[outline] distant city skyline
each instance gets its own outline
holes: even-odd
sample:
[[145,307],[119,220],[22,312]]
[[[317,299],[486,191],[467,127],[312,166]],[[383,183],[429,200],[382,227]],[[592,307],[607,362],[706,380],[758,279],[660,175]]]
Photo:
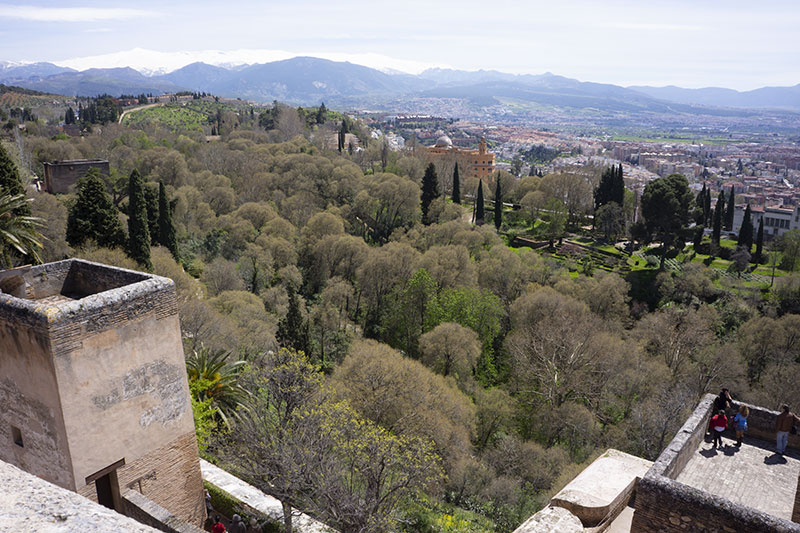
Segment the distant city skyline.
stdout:
[[78,69],[128,66],[149,72],[170,71],[195,61],[225,65],[261,63],[305,55],[412,73],[432,67],[538,74],[547,72],[587,81],[624,85],[674,85],[690,88],[717,86],[745,90],[766,86],[791,86],[800,83],[800,4],[793,0],[776,0],[757,4],[741,0],[697,2],[693,0],[609,0],[600,4],[590,0],[568,0],[558,3],[536,1],[457,2],[323,2],[319,0],[296,0],[291,3],[248,0],[223,3],[141,0],[134,5],[90,0],[78,3],[48,0],[29,5],[0,1],[0,61],[21,62],[46,61]]

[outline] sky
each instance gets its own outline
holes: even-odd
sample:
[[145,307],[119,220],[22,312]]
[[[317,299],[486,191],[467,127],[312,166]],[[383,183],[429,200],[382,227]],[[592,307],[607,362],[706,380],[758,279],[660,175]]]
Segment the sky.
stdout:
[[745,90],[766,86],[784,86],[800,84],[800,0],[516,0],[473,1],[421,0],[370,1],[330,0],[193,1],[175,0],[125,2],[53,0],[0,2],[0,61],[24,62],[47,61],[74,68],[130,66],[137,69],[170,71],[195,61],[226,65],[265,62],[302,55],[313,56],[414,73],[433,67],[539,74],[547,72],[587,81],[624,85],[675,85],[692,88],[714,86]]

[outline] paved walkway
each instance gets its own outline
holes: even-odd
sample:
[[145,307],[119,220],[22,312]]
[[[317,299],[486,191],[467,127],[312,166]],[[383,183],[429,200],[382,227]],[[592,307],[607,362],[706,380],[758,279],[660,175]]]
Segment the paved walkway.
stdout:
[[800,472],[800,454],[795,450],[790,450],[782,457],[774,453],[776,443],[746,437],[741,448],[733,446],[736,442],[728,437],[727,431],[721,448],[714,449],[710,440],[702,442],[697,451],[676,480],[688,485],[785,519],[791,520],[792,510]]

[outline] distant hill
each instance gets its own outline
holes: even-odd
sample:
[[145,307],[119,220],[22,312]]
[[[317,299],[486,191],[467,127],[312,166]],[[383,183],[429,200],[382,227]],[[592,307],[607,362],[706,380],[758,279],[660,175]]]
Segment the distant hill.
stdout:
[[13,80],[14,84],[26,88],[69,96],[95,96],[106,93],[112,95],[150,93],[161,94],[182,89],[169,81],[146,77],[131,67],[106,69],[90,69],[79,72],[73,70],[65,71],[52,75]]
[[20,80],[25,80],[32,77],[41,78],[65,72],[76,72],[74,69],[58,66],[52,63],[42,62],[20,65],[2,62],[0,62],[0,82],[12,82]]
[[659,87],[639,86],[631,86],[630,89],[654,98],[679,103],[712,106],[747,108],[771,108],[800,109],[800,84],[790,87],[766,87],[744,92],[723,88],[715,88],[687,89],[674,86]]
[[308,57],[297,57],[292,59],[229,69],[198,62],[164,75],[146,76],[131,68],[91,69],[79,72],[47,63],[24,65],[0,64],[0,83],[12,84],[30,89],[71,96],[84,96],[174,92],[180,90],[202,91],[218,95],[266,102],[274,100],[303,105],[317,105],[321,102],[341,106],[382,105],[414,98],[445,98],[466,100],[474,109],[511,101],[566,110],[588,110],[593,113],[646,113],[730,116],[745,116],[753,113],[740,108],[768,108],[800,110],[800,87],[769,87],[741,93],[728,89],[683,89],[676,87],[629,87],[580,81],[548,73],[537,75],[515,75],[492,70],[464,71],[449,69],[429,69],[418,75],[385,72],[355,64]]
[[397,76],[386,74],[377,70],[347,62],[337,62],[311,57],[298,57],[286,60],[254,65],[234,71],[199,63],[195,63],[159,78],[191,89],[209,91],[215,94],[265,101],[276,100],[311,105],[341,97],[361,96],[368,94],[396,94],[424,86],[424,82],[412,76]]

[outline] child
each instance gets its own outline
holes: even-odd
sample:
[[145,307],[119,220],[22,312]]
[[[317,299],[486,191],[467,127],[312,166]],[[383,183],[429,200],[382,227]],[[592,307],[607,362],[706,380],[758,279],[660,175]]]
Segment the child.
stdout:
[[711,420],[711,425],[713,436],[713,447],[722,447],[721,433],[728,427],[728,422],[724,410],[719,410],[717,415],[713,416]]
[[749,415],[749,408],[744,405],[740,405],[739,410],[734,419],[733,423],[736,433],[737,440],[736,444],[737,448],[741,446],[744,433],[747,429],[747,418]]

